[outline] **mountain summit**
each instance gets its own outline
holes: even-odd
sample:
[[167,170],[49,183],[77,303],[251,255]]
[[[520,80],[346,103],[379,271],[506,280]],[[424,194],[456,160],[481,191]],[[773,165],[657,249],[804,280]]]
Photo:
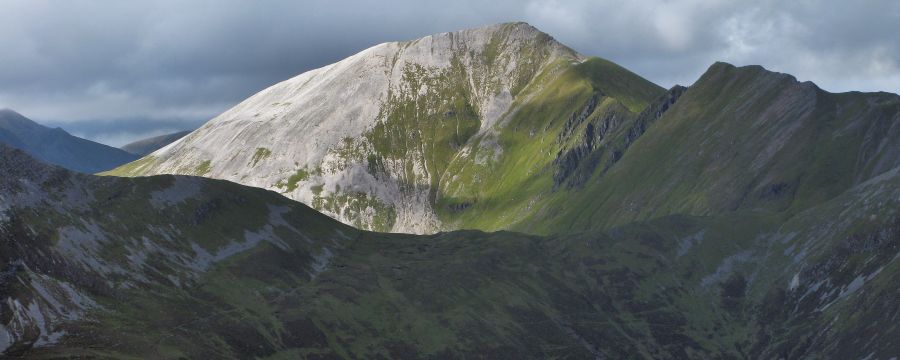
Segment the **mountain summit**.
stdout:
[[504,187],[530,186],[526,175],[544,166],[556,150],[552,145],[573,108],[585,104],[585,116],[602,114],[618,119],[632,118],[664,90],[622,68],[599,58],[586,58],[526,23],[510,23],[434,35],[411,41],[380,44],[334,64],[308,72],[264,90],[235,106],[184,138],[140,160],[109,173],[114,175],[189,174],[218,178],[278,191],[347,223],[363,228],[384,231],[426,233],[455,227],[456,215],[478,202],[492,203],[511,189],[493,189],[480,194],[471,192],[479,185],[497,187],[492,175],[513,164],[523,173],[504,179]]

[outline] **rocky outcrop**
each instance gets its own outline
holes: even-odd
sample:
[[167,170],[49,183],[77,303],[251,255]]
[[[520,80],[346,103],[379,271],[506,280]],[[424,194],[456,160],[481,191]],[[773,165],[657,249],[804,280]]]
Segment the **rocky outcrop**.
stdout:
[[650,106],[638,115],[633,124],[627,131],[623,139],[623,144],[619,152],[622,153],[638,138],[645,133],[650,126],[662,117],[669,108],[674,105],[687,89],[685,86],[676,85],[670,89],[663,95],[650,104]]
[[[553,178],[555,188],[565,185],[569,189],[580,187],[593,176],[596,169],[602,164],[601,175],[616,163],[633,143],[677,101],[687,88],[677,85],[654,101],[643,111],[635,117],[628,113],[621,104],[615,103],[611,108],[593,116],[586,125],[580,126],[594,110],[597,103],[598,95],[593,96],[580,113],[573,113],[567,122],[563,132],[559,134],[557,141],[563,144],[570,142],[573,137],[577,140],[559,151],[553,163],[556,167]],[[575,128],[583,132],[575,135]]]

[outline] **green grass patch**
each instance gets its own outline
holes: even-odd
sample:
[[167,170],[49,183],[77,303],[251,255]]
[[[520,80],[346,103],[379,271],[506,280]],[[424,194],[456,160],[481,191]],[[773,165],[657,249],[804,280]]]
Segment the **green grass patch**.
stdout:
[[272,152],[269,149],[261,147],[257,148],[251,160],[250,166],[256,166],[258,162],[267,158],[271,156]]
[[274,185],[277,187],[284,189],[283,193],[288,193],[292,192],[298,188],[300,182],[307,181],[310,177],[310,173],[304,168],[300,168],[285,181],[280,181]]

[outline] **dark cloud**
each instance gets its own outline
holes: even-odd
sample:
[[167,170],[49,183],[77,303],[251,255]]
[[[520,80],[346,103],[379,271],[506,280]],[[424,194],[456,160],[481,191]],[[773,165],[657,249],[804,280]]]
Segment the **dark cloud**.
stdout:
[[[720,59],[738,64],[761,64],[773,70],[788,72],[833,91],[859,90],[900,92],[900,3],[892,0],[830,1],[773,1],[678,0],[466,1],[225,1],[56,1],[12,0],[0,5],[0,107],[11,107],[39,121],[58,124],[77,133],[107,142],[195,126],[269,85],[345,57],[380,42],[412,39],[434,33],[506,21],[525,20],[585,54],[607,57],[664,86],[690,83],[713,62]],[[192,126],[174,127],[179,121]]]

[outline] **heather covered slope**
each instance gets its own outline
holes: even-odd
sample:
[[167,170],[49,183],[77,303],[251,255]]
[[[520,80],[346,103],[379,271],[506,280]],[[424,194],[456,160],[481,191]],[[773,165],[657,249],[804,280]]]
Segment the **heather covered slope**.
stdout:
[[111,169],[134,160],[138,157],[125,151],[74,136],[59,128],[52,129],[41,125],[12,110],[0,109],[0,142],[23,150],[42,161],[52,164],[60,165],[69,169],[85,173],[95,173]]
[[3,148],[0,169],[13,175],[2,179],[0,223],[0,347],[5,355],[38,358],[73,356],[162,358],[372,358],[495,357],[706,358],[729,357],[770,358],[889,358],[899,354],[896,297],[900,235],[900,169],[894,168],[855,186],[834,198],[784,219],[777,212],[744,210],[714,217],[669,216],[598,232],[542,237],[506,232],[460,231],[427,236],[370,233],[357,231],[271,192],[204,178],[163,176],[134,179],[84,176],[38,164],[20,152]]
[[[275,190],[353,226],[384,231],[425,233],[467,227],[468,222],[459,216],[476,203],[490,209],[489,218],[531,210],[530,202],[553,187],[553,174],[545,171],[561,145],[575,140],[559,133],[573,130],[587,117],[599,117],[613,123],[630,121],[665,90],[626,70],[603,59],[583,57],[526,23],[510,23],[435,35],[411,41],[377,45],[337,63],[311,71],[263,90],[170,146],[108,173],[125,177],[167,173],[200,175]],[[477,193],[481,187],[492,190]]]

